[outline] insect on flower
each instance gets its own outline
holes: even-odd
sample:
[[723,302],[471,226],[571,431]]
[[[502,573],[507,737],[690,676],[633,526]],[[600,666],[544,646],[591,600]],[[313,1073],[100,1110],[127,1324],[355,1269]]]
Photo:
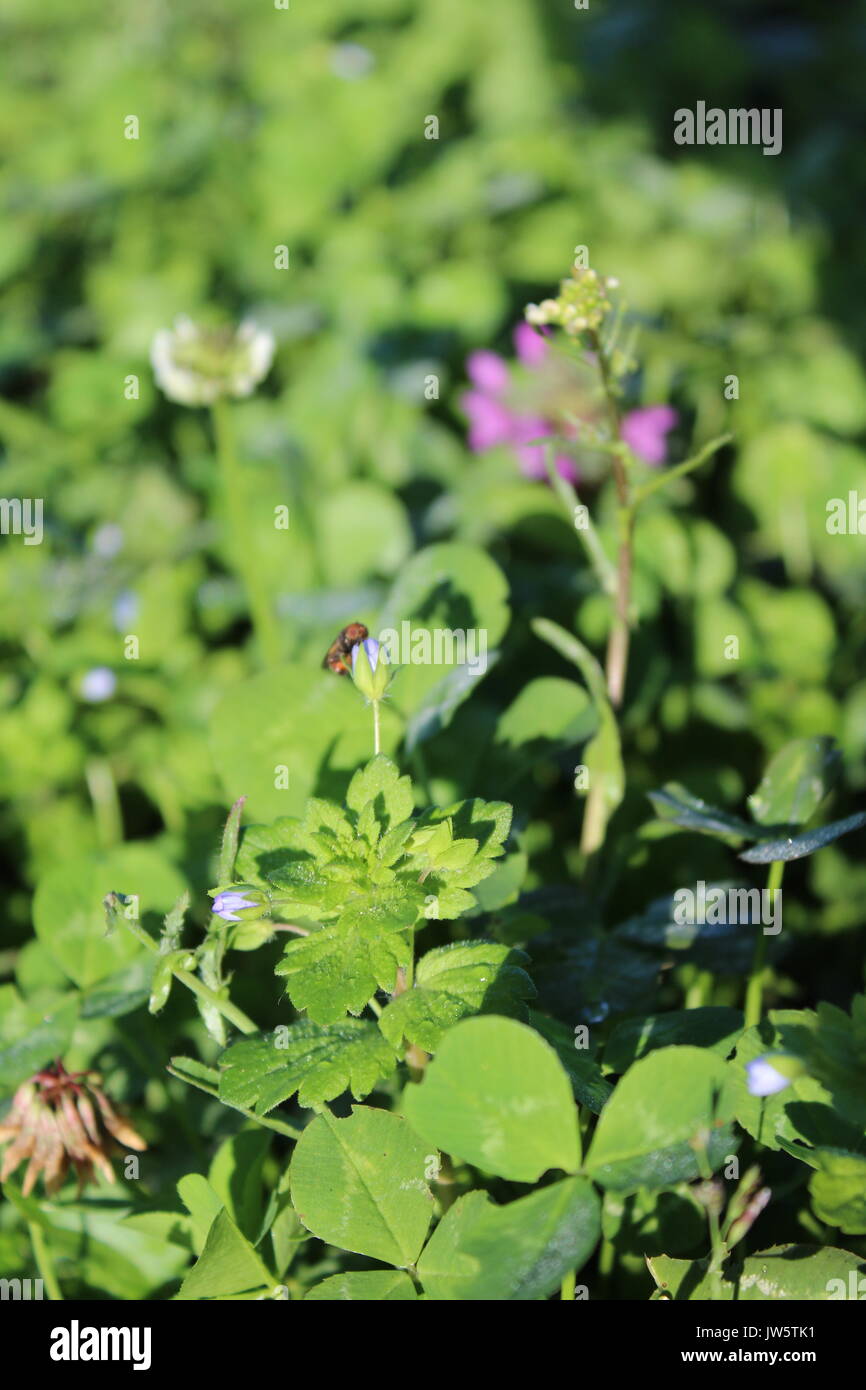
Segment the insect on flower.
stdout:
[[353,622],[348,625],[339,633],[330,646],[323,660],[322,665],[324,669],[328,669],[339,675],[349,674],[351,666],[351,651],[368,637],[368,628],[360,622]]

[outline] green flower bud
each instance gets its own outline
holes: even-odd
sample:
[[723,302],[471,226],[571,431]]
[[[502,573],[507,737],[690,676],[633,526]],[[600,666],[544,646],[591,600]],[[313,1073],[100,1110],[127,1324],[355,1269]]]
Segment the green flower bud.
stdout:
[[385,650],[375,638],[368,638],[353,647],[351,655],[352,667],[352,676],[357,687],[368,700],[375,701],[381,699],[385,693],[391,676],[389,669]]

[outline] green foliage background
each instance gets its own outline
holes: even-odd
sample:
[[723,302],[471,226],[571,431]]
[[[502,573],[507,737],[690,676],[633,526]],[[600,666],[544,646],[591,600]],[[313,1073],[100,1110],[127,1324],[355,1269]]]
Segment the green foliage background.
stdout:
[[[542,1006],[570,1027],[678,1003],[693,961],[662,977],[620,936],[599,946],[598,925],[620,923],[678,884],[730,875],[728,851],[706,839],[657,832],[644,793],[670,780],[737,811],[771,755],[795,736],[834,734],[844,755],[846,789],[832,805],[836,818],[856,810],[866,782],[866,578],[862,537],[827,535],[826,500],[866,488],[862,270],[852,259],[863,160],[841,113],[863,107],[857,7],[718,5],[592,3],[586,13],[536,0],[292,0],[288,11],[254,3],[101,5],[7,0],[1,27],[15,60],[0,100],[0,138],[8,154],[0,188],[0,495],[45,498],[45,543],[0,537],[0,850],[5,878],[0,1016],[8,1092],[26,1071],[21,1039],[35,1036],[30,1069],[58,1050],[82,1065],[97,1056],[117,1098],[147,1109],[167,1191],[203,1143],[230,1133],[232,1116],[161,1077],[171,1053],[203,1046],[195,1011],[175,997],[159,1022],[143,1012],[149,984],[134,942],[101,937],[101,894],[147,882],[153,923],[191,879],[194,922],[205,923],[218,834],[229,798],[273,786],[266,718],[257,768],[243,766],[262,711],[241,683],[258,670],[243,594],[227,563],[222,504],[208,420],[159,396],[147,361],[153,334],[179,314],[253,316],[278,336],[276,365],[255,398],[238,406],[251,560],[280,615],[287,694],[273,737],[292,765],[294,797],[341,794],[370,745],[356,694],[338,685],[293,716],[330,639],[350,619],[374,620],[412,554],[438,542],[481,548],[506,575],[510,614],[475,551],[444,552],[474,611],[502,630],[497,664],[445,727],[423,726],[411,770],[434,804],[477,795],[514,803],[516,841],[477,915],[507,942],[528,942]],[[632,404],[671,401],[681,414],[672,457],[727,429],[735,445],[645,513],[637,538],[638,619],[623,725],[629,791],[611,826],[604,892],[593,901],[573,885],[581,811],[571,781],[592,722],[572,670],[531,631],[532,618],[551,617],[601,651],[609,612],[547,487],[522,479],[510,453],[470,454],[460,404],[466,353],[481,346],[509,351],[512,324],[567,271],[575,244],[587,244],[594,268],[617,276],[642,332]],[[785,918],[795,937],[775,979],[773,1003],[804,1008],[823,998],[845,1007],[863,982],[862,838],[791,866]],[[699,100],[784,108],[785,147],[776,160],[750,148],[677,149],[672,108]],[[105,1226],[92,1236],[106,1251],[81,1286],[152,1297],[178,1270],[131,1253]],[[236,980],[238,998],[279,1021],[286,1006],[259,960]],[[84,673],[102,665],[117,673],[117,694],[97,706],[81,698]],[[27,1259],[19,1227],[0,1229],[5,1270]],[[594,503],[604,537],[613,537],[613,500],[604,487]],[[740,661],[721,656],[727,633],[740,635]],[[126,633],[139,636],[140,660],[123,659]],[[289,531],[272,527],[275,505],[290,507]],[[405,730],[393,715],[385,747],[396,749]],[[727,375],[739,376],[740,400],[723,399]],[[253,818],[280,814],[273,790]],[[439,117],[439,140],[424,140],[427,116]],[[441,380],[439,400],[424,399],[430,373]],[[139,117],[139,139],[123,138],[128,115]],[[289,270],[274,268],[277,247],[289,248]]]

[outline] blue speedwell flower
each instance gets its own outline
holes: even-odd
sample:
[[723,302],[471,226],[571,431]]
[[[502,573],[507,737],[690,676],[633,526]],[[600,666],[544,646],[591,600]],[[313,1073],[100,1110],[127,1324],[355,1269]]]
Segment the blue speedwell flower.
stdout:
[[115,692],[117,684],[117,679],[113,671],[107,667],[101,666],[90,669],[83,677],[80,683],[79,692],[84,700],[91,703],[101,703],[111,698]]
[[353,647],[351,652],[352,674],[355,684],[368,700],[380,700],[384,694],[390,678],[386,651],[376,639],[368,637]]
[[782,1053],[777,1054],[766,1054],[752,1060],[746,1067],[748,1091],[756,1097],[767,1097],[778,1093],[787,1088],[793,1080],[805,1071],[805,1066],[798,1058]]
[[219,892],[214,897],[212,908],[213,913],[228,922],[238,922],[244,920],[252,920],[265,914],[269,909],[270,903],[266,894],[252,885],[239,885]]

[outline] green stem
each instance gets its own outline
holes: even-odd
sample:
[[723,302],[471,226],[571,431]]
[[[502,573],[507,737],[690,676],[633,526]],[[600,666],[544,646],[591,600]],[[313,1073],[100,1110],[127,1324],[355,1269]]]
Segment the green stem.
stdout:
[[603,1236],[599,1252],[598,1271],[601,1291],[603,1296],[608,1296],[612,1285],[612,1279],[616,1262],[616,1250],[614,1242]]
[[711,971],[694,968],[694,973],[687,989],[684,1004],[685,1010],[703,1007],[711,1003],[714,983],[714,977]]
[[[713,1281],[713,1301],[721,1298],[721,1286],[723,1278],[722,1267],[728,1255],[727,1247],[722,1237],[718,1211],[714,1201],[710,1199],[706,1204],[711,1253],[708,1269]],[[694,1147],[701,1177],[707,1187],[712,1187],[712,1171],[708,1151],[708,1137],[703,1137]]]
[[[245,1014],[231,1002],[223,999],[200,980],[185,969],[177,968],[172,971],[174,977],[201,998],[206,1000],[243,1033],[251,1036],[260,1031],[257,1025]],[[154,955],[160,955],[158,946],[135,919],[125,918],[125,923],[141,943]]]
[[28,1230],[35,1261],[37,1267],[50,1301],[63,1301],[63,1296],[55,1274],[53,1263],[42,1228],[34,1222],[27,1222]]
[[374,748],[374,755],[378,755],[381,750],[380,706],[380,700],[372,700],[373,712]]
[[573,1270],[566,1274],[561,1282],[561,1290],[560,1295],[561,1301],[573,1301],[575,1292],[576,1282],[576,1274]]
[[661,473],[637,490],[634,499],[635,505],[639,505],[658,490],[666,486],[672,481],[693,471],[717,451],[732,440],[732,434],[725,434],[709,442],[696,455]]
[[609,358],[597,332],[590,334],[592,348],[597,358],[608,414],[612,439],[615,446],[612,451],[612,469],[618,504],[618,544],[613,619],[606,656],[606,675],[609,698],[615,709],[622,704],[628,660],[630,633],[631,588],[633,562],[633,540],[635,503],[631,496],[627,469],[628,449],[621,441],[621,420]]
[[609,560],[598,534],[587,512],[585,526],[579,528],[576,523],[576,512],[581,503],[577,492],[573,485],[556,471],[553,444],[547,443],[544,449],[544,461],[550,483],[554,493],[560,501],[568,517],[570,525],[574,528],[603,591],[613,598],[616,591],[616,570]]
[[85,778],[93,807],[99,841],[101,848],[108,849],[120,844],[123,839],[123,824],[116,784],[110,763],[105,758],[92,758],[87,763],[85,769]]
[[[766,935],[761,924],[756,937],[752,966],[746,989],[744,1009],[745,1027],[755,1026],[761,1021],[763,1006],[763,979],[766,957]],[[784,861],[773,861],[769,867],[767,885],[768,896],[775,894],[781,887],[784,870]]]
[[[257,1114],[253,1111],[237,1105],[232,1105],[232,1109],[236,1110],[250,1120],[263,1127],[295,1140],[299,1139],[303,1131],[285,1122]],[[198,1089],[214,1098],[219,1100],[219,1093],[218,1089],[208,1086],[200,1080],[193,1081],[169,1063],[166,1069],[170,1075],[188,1084],[193,1085]]]
[[248,534],[246,498],[242,472],[239,465],[230,405],[224,400],[219,398],[211,407],[214,436],[222,481],[224,509],[229,529],[233,565],[245,588],[254,627],[266,666],[278,665],[282,658],[280,631],[266,588],[262,585],[255,553],[256,539],[254,534]]

